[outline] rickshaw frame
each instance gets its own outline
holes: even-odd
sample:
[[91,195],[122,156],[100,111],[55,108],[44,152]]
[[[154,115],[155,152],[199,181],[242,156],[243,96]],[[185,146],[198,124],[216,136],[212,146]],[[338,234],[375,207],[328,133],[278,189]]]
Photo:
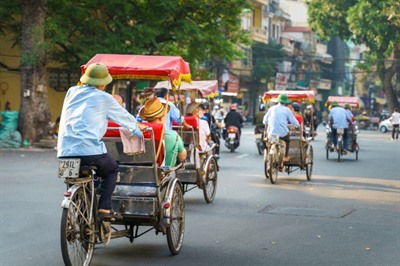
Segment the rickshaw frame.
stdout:
[[[349,104],[353,108],[359,109],[361,107],[360,98],[353,96],[329,96],[325,104],[326,107],[329,107],[330,104],[335,101],[342,107],[346,104]],[[359,146],[357,139],[358,139],[358,135],[359,131],[356,122],[352,122],[348,129],[348,133],[349,147],[351,144],[351,148],[346,150],[355,153],[355,160],[358,160]],[[329,152],[336,152],[333,148],[332,131],[329,121],[327,121],[326,130],[326,138],[325,143],[326,155],[326,159],[329,159]],[[340,163],[343,151],[343,148],[339,144],[339,148],[335,147],[338,155],[338,161]]]
[[[216,194],[219,166],[213,152],[215,144],[204,151],[200,151],[198,148],[199,142],[199,134],[198,129],[193,128],[185,129],[181,126],[174,126],[173,129],[177,131],[182,138],[189,157],[184,169],[179,169],[176,173],[183,186],[185,193],[196,188],[203,190],[204,199],[208,203],[213,202]],[[183,84],[177,88],[174,92],[178,94],[178,99],[180,94],[184,93],[193,92],[202,97],[212,97],[218,94],[218,80],[202,80],[200,81],[194,81],[190,84]],[[164,81],[162,82],[158,82],[154,88],[170,88],[168,84]]]
[[[290,141],[289,154],[290,160],[287,162],[283,162],[282,165],[278,166],[280,172],[286,172],[288,175],[298,170],[306,171],[307,180],[310,181],[312,177],[313,161],[313,147],[308,139],[303,138],[303,130],[301,126],[298,130],[296,130],[290,126]],[[289,100],[302,102],[313,103],[315,100],[315,95],[314,91],[296,91],[287,90],[283,91],[271,91],[265,92],[263,98],[264,102],[267,102],[277,97],[283,93],[287,95]],[[268,161],[270,157],[270,145],[268,142],[268,136],[264,139],[266,148],[264,151],[264,173],[267,179],[270,179],[271,184],[275,184],[277,179],[277,170],[275,176],[270,176],[271,171],[269,169],[270,165]]]
[[[183,244],[185,225],[184,205],[182,184],[176,176],[175,171],[183,166],[183,164],[173,167],[162,167],[157,164],[155,140],[153,130],[149,127],[150,137],[144,140],[146,152],[133,155],[123,153],[123,146],[120,138],[102,138],[108,150],[119,162],[120,168],[118,175],[117,184],[112,196],[113,209],[120,210],[121,218],[103,221],[98,218],[96,209],[98,196],[95,196],[93,169],[84,173],[81,178],[66,179],[67,188],[62,205],[63,211],[61,227],[61,242],[63,259],[66,265],[89,265],[91,261],[95,244],[102,242],[106,245],[111,238],[126,237],[132,242],[136,238],[154,229],[158,233],[166,234],[169,250],[174,255],[179,253]],[[183,82],[191,82],[191,78],[189,66],[180,56],[155,56],[108,54],[97,54],[86,64],[81,67],[82,74],[91,63],[101,63],[107,66],[110,74],[114,80],[121,79],[169,80],[174,88]],[[77,209],[74,200],[79,199],[87,204],[81,205],[88,210]],[[139,227],[151,227],[144,231],[139,231]],[[82,191],[82,197],[76,197],[78,191]],[[87,189],[81,187],[86,183],[90,184]],[[74,214],[83,217],[80,219],[74,218]],[[83,251],[86,255],[73,253]],[[87,221],[84,225],[78,221]],[[93,195],[86,198],[86,193]],[[82,246],[77,252],[77,246]],[[118,225],[124,228],[118,229]]]

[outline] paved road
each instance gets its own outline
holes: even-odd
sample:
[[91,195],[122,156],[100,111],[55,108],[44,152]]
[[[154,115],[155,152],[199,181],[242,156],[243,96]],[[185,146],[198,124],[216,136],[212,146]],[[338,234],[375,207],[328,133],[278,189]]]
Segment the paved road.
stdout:
[[[212,204],[205,204],[201,190],[194,190],[185,194],[186,229],[183,249],[178,256],[170,256],[165,236],[156,235],[152,232],[137,239],[132,244],[126,239],[113,239],[108,247],[98,245],[91,265],[307,265],[400,265],[400,162],[400,142],[390,142],[390,135],[364,130],[360,136],[361,149],[358,162],[351,153],[339,163],[334,159],[326,160],[323,145],[323,131],[312,144],[315,151],[313,178],[311,182],[306,182],[305,172],[296,171],[290,175],[280,173],[277,184],[273,185],[263,176],[262,156],[257,155],[251,126],[244,130],[242,144],[234,154],[222,148],[217,196]],[[55,150],[20,151],[0,151],[0,265],[62,265],[59,240],[60,208],[64,186],[62,180],[56,179],[56,167]]]

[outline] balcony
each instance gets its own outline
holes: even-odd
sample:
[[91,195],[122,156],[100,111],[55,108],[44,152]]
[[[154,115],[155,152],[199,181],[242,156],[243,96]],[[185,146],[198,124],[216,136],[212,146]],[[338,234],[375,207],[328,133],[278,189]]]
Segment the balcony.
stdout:
[[252,40],[254,40],[254,41],[267,44],[268,42],[268,32],[267,30],[262,28],[258,28],[252,27],[251,30],[252,36]]

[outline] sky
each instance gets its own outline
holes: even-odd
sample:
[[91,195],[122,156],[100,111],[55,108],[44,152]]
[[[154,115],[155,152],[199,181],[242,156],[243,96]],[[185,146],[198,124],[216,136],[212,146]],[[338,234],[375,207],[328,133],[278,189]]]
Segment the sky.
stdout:
[[282,9],[286,11],[290,16],[294,27],[295,26],[303,26],[308,25],[307,20],[307,7],[304,1],[286,0],[280,0],[280,5]]

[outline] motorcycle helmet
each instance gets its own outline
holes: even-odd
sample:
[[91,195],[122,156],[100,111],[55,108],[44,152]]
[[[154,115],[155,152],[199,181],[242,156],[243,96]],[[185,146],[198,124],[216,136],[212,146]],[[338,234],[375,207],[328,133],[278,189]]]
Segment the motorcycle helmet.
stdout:
[[230,110],[237,110],[237,104],[233,103],[235,104],[231,104],[230,106]]
[[259,111],[262,112],[266,111],[265,110],[265,104],[261,104],[259,107]]
[[210,106],[208,102],[204,102],[200,104],[200,107],[204,110],[208,110]]
[[296,102],[293,102],[292,105],[295,112],[300,112],[300,104]]
[[307,108],[309,110],[313,110],[313,106],[312,105],[308,105]]

